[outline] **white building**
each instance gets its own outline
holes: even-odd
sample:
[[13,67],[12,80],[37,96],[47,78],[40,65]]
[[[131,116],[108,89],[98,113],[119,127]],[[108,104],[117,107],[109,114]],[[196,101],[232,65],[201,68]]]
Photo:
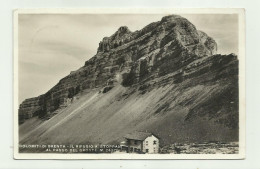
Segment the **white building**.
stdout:
[[127,141],[121,144],[122,149],[127,151],[129,153],[147,153],[151,154],[155,153],[159,153],[159,137],[153,134],[154,133],[144,132],[135,132],[128,134],[124,137],[126,140]]

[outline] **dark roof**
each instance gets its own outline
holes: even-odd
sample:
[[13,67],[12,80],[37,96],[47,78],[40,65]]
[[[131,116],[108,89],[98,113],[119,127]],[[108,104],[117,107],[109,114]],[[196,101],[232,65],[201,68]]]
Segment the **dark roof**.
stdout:
[[158,138],[158,137],[153,134],[154,133],[147,132],[143,132],[135,131],[135,132],[127,134],[124,138],[129,139],[135,140],[139,140],[143,141],[144,140],[148,137],[152,135],[153,135]]

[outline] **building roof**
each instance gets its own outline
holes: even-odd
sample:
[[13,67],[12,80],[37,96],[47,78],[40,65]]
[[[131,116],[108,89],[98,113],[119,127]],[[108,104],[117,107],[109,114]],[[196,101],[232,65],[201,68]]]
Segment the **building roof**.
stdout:
[[135,132],[127,134],[125,137],[126,139],[139,140],[143,141],[144,140],[148,137],[152,135],[153,135],[158,138],[158,137],[153,134],[154,133],[147,132],[143,132],[135,131]]

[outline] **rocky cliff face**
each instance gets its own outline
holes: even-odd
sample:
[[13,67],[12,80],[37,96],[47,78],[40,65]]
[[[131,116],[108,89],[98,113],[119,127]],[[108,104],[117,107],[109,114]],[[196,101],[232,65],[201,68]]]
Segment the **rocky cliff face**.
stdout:
[[39,112],[41,109],[40,102],[39,104],[40,98],[43,96],[40,96],[36,97],[27,99],[24,101],[22,103],[19,108],[19,119],[21,119],[20,123],[21,123],[25,122],[23,121],[30,118],[38,114],[36,113]]
[[20,114],[24,115],[20,117],[31,117],[35,112],[35,107],[40,110],[36,112],[43,117],[47,112],[52,112],[61,106],[67,103],[67,99],[72,97],[85,89],[100,87],[104,87],[118,82],[117,77],[123,75],[124,85],[127,86],[140,81],[148,77],[165,75],[180,68],[199,57],[205,57],[216,53],[217,45],[215,41],[204,33],[200,31],[196,30],[195,26],[186,19],[176,15],[173,15],[162,18],[160,22],[151,23],[140,31],[132,32],[126,27],[121,27],[111,37],[106,37],[100,42],[97,54],[85,63],[83,67],[60,80],[58,84],[42,96],[41,100],[35,97],[35,102],[31,106],[27,104],[29,100],[27,100],[20,105]]
[[[45,117],[60,108],[65,107],[72,103],[75,98],[84,95],[84,92],[91,90],[98,90],[104,94],[119,86],[123,87],[129,91],[124,94],[126,97],[131,92],[137,92],[133,89],[138,89],[138,93],[144,94],[168,85],[177,87],[173,91],[178,92],[191,92],[190,95],[183,94],[186,98],[179,99],[184,96],[179,95],[174,97],[166,96],[162,97],[160,101],[160,105],[151,111],[155,114],[172,111],[171,105],[176,102],[178,107],[182,106],[185,109],[190,108],[185,117],[185,121],[192,121],[194,117],[206,117],[218,119],[217,123],[220,123],[233,129],[237,129],[238,125],[238,111],[237,98],[238,88],[237,84],[238,64],[236,55],[216,55],[217,49],[217,45],[215,41],[205,33],[196,29],[196,27],[186,19],[177,15],[165,16],[161,21],[149,24],[141,30],[132,32],[126,27],[120,27],[112,36],[103,38],[99,45],[96,55],[86,62],[84,66],[60,80],[59,83],[42,96],[25,100],[20,106],[19,112],[21,121],[32,116],[36,115],[40,117]],[[186,90],[193,87],[195,88],[199,85],[210,86],[209,95],[192,92]],[[214,91],[214,84],[218,91]],[[217,86],[223,82],[223,86]],[[223,115],[223,111],[229,113]],[[176,91],[178,87],[180,90]]]

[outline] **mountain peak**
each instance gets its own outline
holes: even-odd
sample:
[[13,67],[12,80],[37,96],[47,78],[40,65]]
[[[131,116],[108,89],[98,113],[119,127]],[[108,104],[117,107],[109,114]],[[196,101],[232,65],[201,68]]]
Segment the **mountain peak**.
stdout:
[[131,32],[127,26],[122,26],[120,27],[119,28],[117,32],[120,34],[129,33],[131,33]]
[[121,26],[114,34],[109,37],[102,38],[104,39],[99,43],[98,52],[105,52],[109,51],[109,50],[117,47],[120,46],[125,43],[130,41],[131,39],[131,35],[132,33],[127,26]]
[[179,15],[167,15],[169,16],[164,16],[161,20],[162,22],[175,20],[175,19],[179,18],[186,19]]

